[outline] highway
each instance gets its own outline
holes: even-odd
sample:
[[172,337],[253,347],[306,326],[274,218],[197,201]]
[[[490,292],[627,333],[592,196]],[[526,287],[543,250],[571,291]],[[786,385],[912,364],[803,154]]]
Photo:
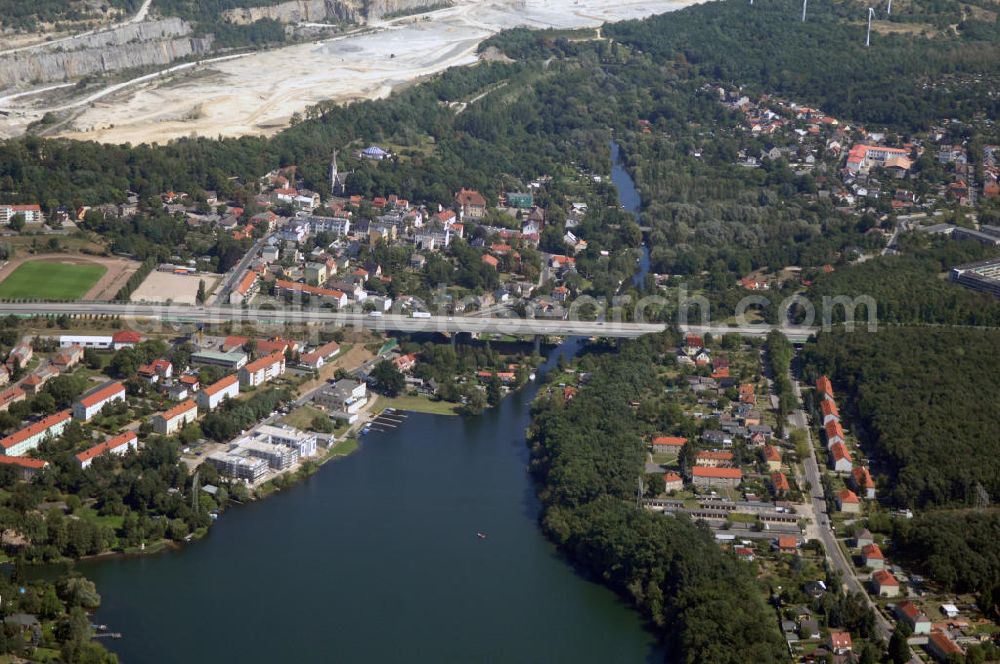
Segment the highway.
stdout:
[[[664,331],[667,326],[663,323],[641,323],[613,321],[559,320],[510,317],[481,318],[477,317],[433,315],[419,318],[398,314],[386,314],[378,318],[366,313],[325,309],[275,308],[244,308],[233,306],[198,306],[127,304],[99,302],[79,302],[75,303],[0,303],[0,315],[97,315],[116,316],[127,320],[214,324],[230,322],[286,324],[328,324],[368,329],[378,331],[458,333],[486,333],[512,335],[589,336],[616,338],[632,338]],[[801,342],[816,332],[819,328],[764,325],[733,327],[718,325],[681,325],[681,330],[689,333],[718,335],[734,333],[750,337],[764,337],[773,329],[779,329],[793,342]]]

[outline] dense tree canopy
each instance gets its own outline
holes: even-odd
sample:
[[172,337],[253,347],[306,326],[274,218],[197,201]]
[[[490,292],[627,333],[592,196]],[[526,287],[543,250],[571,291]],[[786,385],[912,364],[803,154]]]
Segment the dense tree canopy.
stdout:
[[921,327],[907,328],[886,327],[876,333],[835,331],[823,334],[803,351],[810,380],[824,372],[831,377],[854,423],[875,470],[889,476],[892,497],[901,505],[925,507],[937,505],[974,505],[980,488],[990,497],[1000,496],[1000,444],[994,419],[985,414],[1000,411],[1000,357],[997,353],[1000,335],[996,330]]

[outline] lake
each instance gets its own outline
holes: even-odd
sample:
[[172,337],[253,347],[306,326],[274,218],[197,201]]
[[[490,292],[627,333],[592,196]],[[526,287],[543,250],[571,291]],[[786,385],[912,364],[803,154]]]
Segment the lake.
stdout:
[[[97,583],[104,604],[94,619],[125,635],[121,640],[104,642],[126,662],[405,662],[661,662],[664,655],[638,616],[608,590],[577,575],[542,536],[537,523],[539,507],[526,467],[529,457],[523,436],[538,384],[531,384],[480,417],[466,418],[413,414],[396,430],[368,433],[356,454],[326,465],[304,483],[259,502],[226,511],[205,539],[166,554],[85,562],[77,567]],[[552,353],[546,366],[553,366],[557,354],[573,352],[571,341]]]

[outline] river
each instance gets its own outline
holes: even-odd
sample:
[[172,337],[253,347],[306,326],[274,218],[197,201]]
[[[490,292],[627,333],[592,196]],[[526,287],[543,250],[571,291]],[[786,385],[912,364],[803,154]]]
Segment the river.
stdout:
[[[620,146],[614,139],[610,143],[612,168],[610,177],[618,192],[619,203],[625,211],[631,213],[637,223],[641,223],[641,198],[633,179],[626,169],[622,160]],[[645,280],[650,268],[650,255],[648,243],[643,242],[636,272],[632,279],[633,286],[645,291]]]
[[[104,642],[126,662],[354,662],[629,662],[662,661],[663,654],[636,614],[608,590],[577,575],[544,538],[537,525],[539,507],[526,467],[529,458],[523,435],[538,384],[531,384],[479,417],[466,418],[413,414],[395,431],[365,435],[359,452],[327,465],[304,483],[259,502],[226,511],[205,539],[166,554],[85,562],[77,567],[96,582],[104,602],[94,620],[124,634],[124,639]],[[570,341],[549,356],[547,367],[576,346]]]

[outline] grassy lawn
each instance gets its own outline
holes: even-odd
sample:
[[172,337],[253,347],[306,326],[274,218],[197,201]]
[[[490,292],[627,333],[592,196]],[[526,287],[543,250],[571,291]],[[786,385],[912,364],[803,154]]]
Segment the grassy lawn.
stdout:
[[123,516],[113,515],[100,516],[94,508],[86,507],[81,507],[74,512],[82,519],[110,527],[116,531],[122,527]]
[[393,398],[383,399],[383,405],[387,408],[394,408],[398,410],[441,415],[456,415],[457,405],[446,401],[435,401],[423,396],[414,396],[406,395]]
[[324,418],[328,418],[324,412],[313,406],[307,405],[303,405],[282,418],[281,422],[301,430],[310,430],[311,428],[313,419],[318,416]]
[[80,299],[104,274],[107,268],[94,264],[74,264],[45,261],[31,261],[21,265],[0,284],[0,299],[76,300]]
[[738,513],[730,513],[728,516],[729,521],[751,524],[757,522],[757,516],[752,514]]
[[341,456],[345,456],[350,454],[357,450],[359,446],[359,441],[355,438],[348,438],[337,443],[332,447],[329,453],[330,455]]

